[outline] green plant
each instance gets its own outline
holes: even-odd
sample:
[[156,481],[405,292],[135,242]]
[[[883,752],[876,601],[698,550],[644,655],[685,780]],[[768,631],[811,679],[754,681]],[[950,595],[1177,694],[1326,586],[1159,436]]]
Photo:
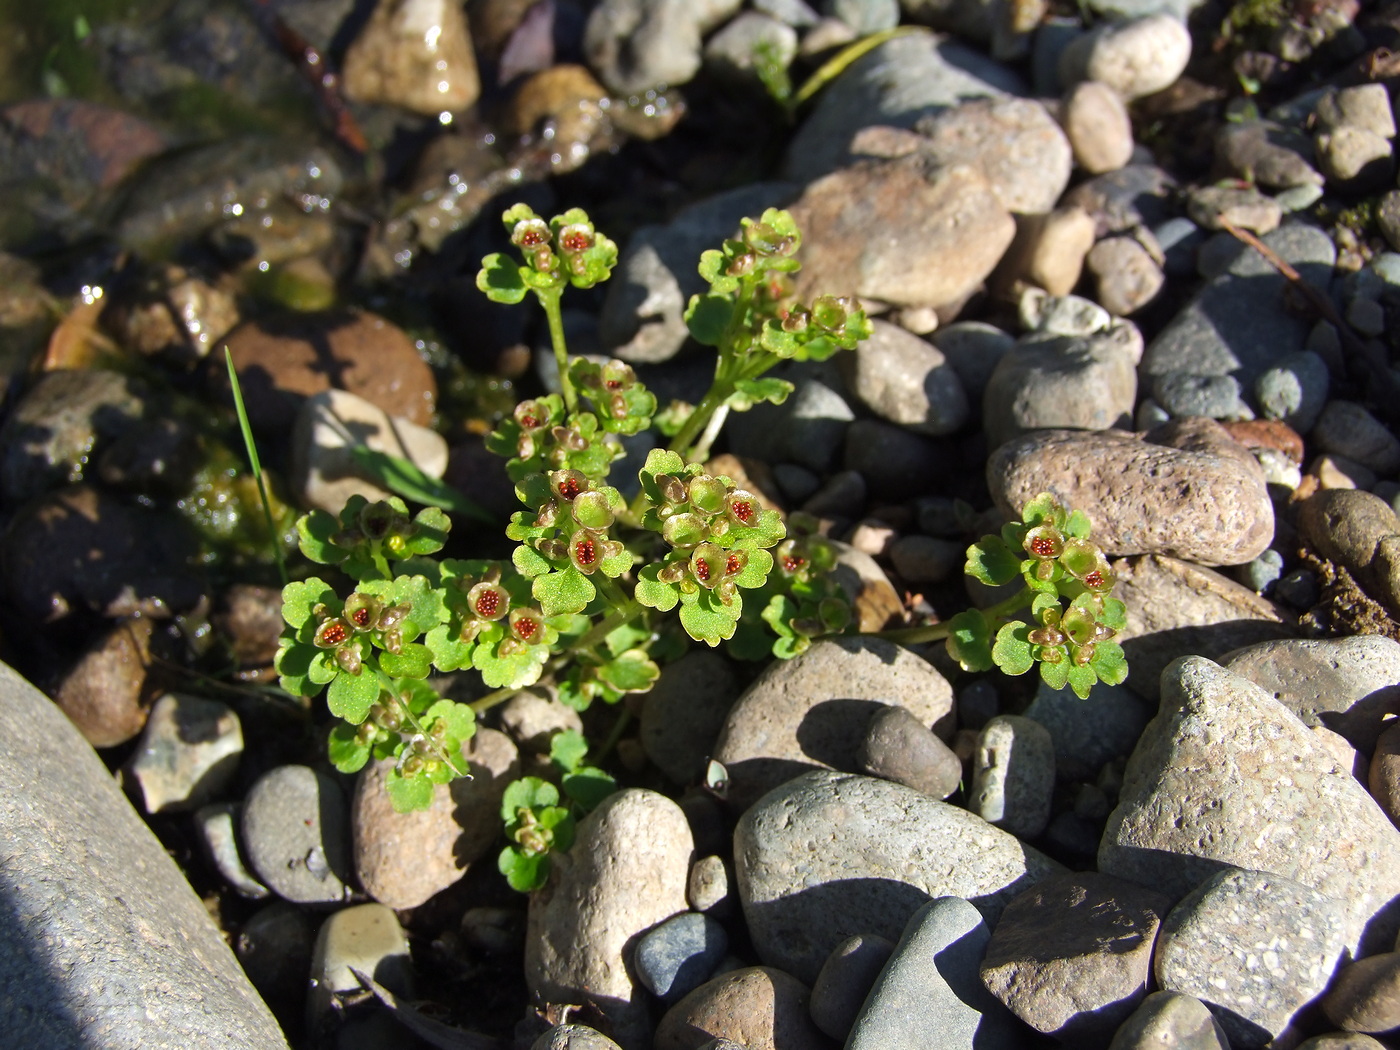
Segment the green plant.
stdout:
[[[698,263],[709,290],[692,298],[685,315],[694,340],[717,349],[712,386],[696,406],[672,405],[663,411],[629,365],[568,357],[559,303],[566,286],[589,288],[610,276],[618,251],[577,208],[547,221],[518,204],[503,219],[520,257],[487,256],[476,283],[493,301],[516,304],[532,293],[544,309],[559,370],[559,392],[521,402],[488,438],[487,446],[502,456],[523,506],[505,530],[516,545],[509,561],[434,557],[446,543],[449,519],[433,506],[410,518],[404,502],[352,500],[338,517],[316,510],[297,523],[301,551],[313,562],[336,566],[352,583],[347,596],[316,576],[284,588],[285,637],[276,662],[285,690],[310,697],[325,689],[330,711],[344,722],[331,732],[330,755],[337,768],[352,773],[373,758],[395,760],[388,787],[399,811],[429,806],[435,785],[464,774],[459,748],[474,732],[475,714],[547,675],[562,702],[580,710],[652,688],[662,661],[692,639],[748,658],[796,656],[817,637],[845,631],[851,622],[849,603],[828,573],[837,561],[832,545],[797,515],[789,523],[728,477],[709,473],[702,464],[726,413],[786,399],[792,384],[764,375],[782,360],[822,360],[870,335],[871,325],[855,300],[822,295],[808,306],[792,300],[790,283],[802,237],[787,212],[771,209]],[[1047,681],[1122,680],[1121,651],[1106,638],[1123,619],[1103,557],[1087,542],[1088,522],[1041,498],[1028,507],[1025,521],[971,548],[968,571],[990,583],[1023,572],[1040,634],[1010,623],[987,644],[998,609],[962,614],[948,646],[970,670],[995,663],[1016,674],[1039,662]],[[544,883],[552,851],[569,847],[575,820],[616,786],[598,765],[627,725],[625,709],[589,765],[587,742],[577,733],[555,736],[551,756],[560,782],[529,776],[511,785],[501,805],[508,839],[499,867],[515,888],[528,891]],[[654,427],[672,435],[668,447],[650,449],[630,503],[608,480],[626,437]],[[474,668],[493,692],[469,705],[443,700],[425,682],[430,673]],[[909,633],[913,641],[948,636],[948,624]],[[1063,614],[1049,608],[1052,594],[1072,599]],[[1014,544],[1030,544],[1025,562],[1010,553]]]

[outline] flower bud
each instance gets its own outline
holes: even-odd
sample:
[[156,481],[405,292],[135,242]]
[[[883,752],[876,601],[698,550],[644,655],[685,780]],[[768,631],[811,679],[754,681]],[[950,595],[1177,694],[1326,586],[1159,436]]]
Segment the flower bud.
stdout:
[[410,606],[405,603],[386,607],[381,610],[375,624],[376,628],[380,630],[389,630],[399,627],[412,611]]
[[587,491],[589,487],[589,482],[587,478],[582,472],[575,470],[557,470],[548,472],[549,485],[558,499],[566,503],[570,502],[581,493]]
[[403,531],[408,524],[408,519],[384,500],[368,504],[360,511],[359,518],[360,527],[366,536],[372,540],[382,540],[389,535]]
[[508,625],[512,635],[519,641],[525,644],[536,644],[543,633],[543,619],[537,610],[525,608],[517,608],[510,611]]
[[734,524],[746,527],[754,527],[759,523],[760,515],[760,507],[756,497],[746,490],[736,489],[725,498],[725,507],[728,517]]
[[724,508],[727,486],[717,478],[703,474],[690,479],[687,488],[687,496],[694,509],[704,514],[716,514]]
[[828,332],[839,333],[844,329],[852,301],[847,298],[824,295],[817,298],[812,304],[811,313],[813,323],[818,327]]
[[687,498],[687,489],[685,483],[673,476],[663,474],[656,476],[656,483],[661,490],[665,500],[674,504],[679,504],[685,502]]
[[738,277],[746,276],[754,272],[757,266],[757,256],[751,251],[745,251],[732,258],[726,267],[725,272],[727,276]]
[[541,555],[550,560],[555,561],[567,559],[569,555],[568,544],[558,538],[540,538],[535,544],[537,550]]
[[353,676],[358,676],[362,670],[362,660],[359,648],[352,646],[345,646],[335,650],[335,660],[341,670]]
[[658,580],[664,583],[671,584],[679,583],[684,578],[687,562],[681,561],[671,561],[663,564],[658,571]]
[[580,493],[575,497],[571,508],[575,521],[589,530],[605,530],[613,524],[615,515],[605,492],[595,490]]
[[394,627],[382,631],[382,643],[385,650],[394,655],[399,655],[402,650],[403,642],[401,629]]
[[710,534],[704,520],[696,514],[688,513],[674,514],[665,520],[662,527],[662,535],[666,542],[676,549],[689,549],[706,540]]

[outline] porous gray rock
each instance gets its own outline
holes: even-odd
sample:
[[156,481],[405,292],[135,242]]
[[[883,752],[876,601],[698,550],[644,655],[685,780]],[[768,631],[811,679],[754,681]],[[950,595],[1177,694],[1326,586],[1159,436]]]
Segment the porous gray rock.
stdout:
[[1216,873],[1180,901],[1164,919],[1155,960],[1155,976],[1162,989],[1196,996],[1209,1006],[1230,1038],[1232,1047],[1259,1047],[1288,1032],[1297,1014],[1326,988],[1344,949],[1348,924],[1344,905],[1294,880],[1267,872],[1229,868]]
[[792,660],[775,662],[748,688],[731,709],[713,756],[726,767],[730,778],[728,801],[736,812],[747,808],[766,792],[802,773],[821,768],[858,769],[858,750],[870,719],[882,705],[900,704],[941,737],[950,739],[953,728],[953,692],[941,674],[920,657],[887,641],[869,637],[843,637],[816,641],[807,651]]
[[257,780],[247,794],[241,816],[242,840],[249,864],[260,879],[277,894],[294,903],[337,904],[350,897],[351,868],[349,819],[344,795],[338,782],[326,773],[301,765],[284,765],[268,771]]
[[916,432],[935,436],[955,432],[969,417],[969,403],[957,373],[935,346],[898,326],[876,318],[871,337],[858,345],[853,353],[838,355],[847,387],[864,404],[883,419]]
[[1167,281],[1160,261],[1161,253],[1151,241],[1150,232],[1136,236],[1118,236],[1106,238],[1096,243],[1085,259],[1086,267],[1095,279],[1097,301],[1114,316],[1124,317],[1132,315],[1155,299]]
[[1162,1047],[1170,1047],[1174,1050],[1232,1050],[1227,1036],[1207,1007],[1199,1000],[1187,995],[1166,991],[1157,991],[1149,995],[1115,1034],[1108,1050],[1158,1050]]
[[608,797],[578,825],[574,846],[566,853],[553,855],[549,881],[529,899],[524,976],[531,994],[540,1003],[592,1003],[609,1020],[614,1039],[626,1050],[645,1045],[652,1035],[646,992],[634,983],[630,962],[636,936],[687,908],[685,891],[693,838],[684,814],[674,802],[659,794],[641,789],[626,789]]
[[723,926],[713,918],[692,912],[686,912],[671,918],[643,934],[636,945],[633,965],[641,984],[665,1002],[675,1002],[706,981],[719,965],[728,949],[728,939]]
[[1091,871],[1050,876],[1010,902],[992,933],[980,970],[983,983],[1004,1005],[1033,1028],[1072,1045],[1102,1045],[1146,996],[1159,924],[1170,906],[1166,897],[1140,886]]
[[1260,643],[1230,655],[1225,662],[1226,669],[1253,681],[1299,717],[1307,726],[1322,726],[1344,737],[1358,751],[1371,754],[1390,714],[1400,714],[1400,642],[1381,635],[1360,635],[1340,638],[1282,640]]
[[895,940],[914,911],[933,897],[957,895],[973,902],[992,923],[1010,898],[1060,868],[1057,863],[966,811],[892,782],[830,771],[808,773],[773,790],[741,817],[735,833],[735,864],[740,897],[753,942],[761,960],[813,981],[828,955],[843,939],[870,932]]
[[247,979],[210,916],[172,860],[120,792],[106,767],[52,702],[7,666],[0,665],[0,702],[4,706],[6,731],[0,735],[0,777],[7,786],[0,806],[0,894],[7,903],[0,921],[0,1010],[8,1043],[26,1050],[122,1050],[134,1046],[163,1050],[215,1045],[232,1050],[287,1050],[280,1028]]
[[1253,683],[1201,657],[1183,657],[1163,671],[1160,713],[1148,726],[1125,771],[1119,806],[1110,815],[1099,852],[1099,870],[1154,887],[1173,897],[1184,896],[1206,878],[1229,866],[1272,872],[1290,878],[1342,903],[1346,910],[1346,944],[1354,951],[1390,947],[1400,926],[1400,834],[1346,767],[1335,760],[1298,718]]
[[987,480],[995,505],[1009,517],[1019,517],[1020,509],[1039,492],[1052,492],[1064,505],[1087,513],[1093,523],[1093,539],[1108,555],[1161,554],[1211,565],[1247,563],[1269,546],[1274,534],[1274,512],[1260,466],[1244,448],[1234,443],[1219,425],[1206,420],[1195,420],[1148,433],[1162,444],[1122,431],[1049,430],[1026,434],[997,448],[987,460]]
[[846,1046],[847,1050],[923,1050],[934,1045],[952,1050],[1012,1050],[1021,1045],[1021,1030],[1002,1004],[988,992],[979,979],[978,969],[991,934],[977,906],[955,896],[941,896],[918,909],[910,918],[891,957],[854,1022]]

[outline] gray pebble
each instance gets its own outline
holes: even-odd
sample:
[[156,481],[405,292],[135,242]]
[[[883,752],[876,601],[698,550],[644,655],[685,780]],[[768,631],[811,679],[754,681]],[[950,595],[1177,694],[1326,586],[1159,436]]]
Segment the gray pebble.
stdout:
[[832,466],[842,446],[848,425],[856,416],[842,395],[809,372],[783,375],[795,384],[795,389],[782,405],[763,404],[732,417],[727,428],[733,453],[773,462],[792,462],[822,474]]
[[1148,996],[1115,1034],[1108,1050],[1160,1050],[1166,1046],[1176,1050],[1231,1050],[1231,1045],[1224,1031],[1204,1003],[1191,996],[1169,991],[1157,991]]
[[568,1023],[558,1025],[545,1032],[530,1046],[530,1050],[620,1050],[617,1043],[596,1030],[585,1025]]
[[888,706],[879,711],[870,719],[858,756],[859,767],[870,775],[895,782],[940,799],[948,798],[961,784],[962,768],[957,755],[922,722],[901,706]]
[[1196,274],[1196,251],[1207,235],[1199,226],[1186,217],[1174,217],[1154,228],[1152,232],[1162,250],[1164,258],[1164,269],[1168,276],[1184,277]]
[[894,942],[875,934],[859,934],[845,940],[834,949],[823,965],[813,985],[810,1012],[815,1025],[832,1038],[844,1043],[861,1008],[895,948]]
[[239,718],[231,708],[219,701],[167,693],[157,700],[148,719],[137,750],[127,767],[139,786],[146,813],[192,810],[198,808],[222,791],[235,773],[243,750],[243,738]]
[[1000,699],[996,686],[989,679],[981,678],[968,683],[958,690],[956,700],[958,725],[964,729],[979,730],[993,717],[999,713]]
[[1154,400],[1174,417],[1202,416],[1223,421],[1249,420],[1254,417],[1252,410],[1242,401],[1239,381],[1232,376],[1203,376],[1180,372],[1164,372],[1153,377],[1152,393]]
[[1155,299],[1165,285],[1165,274],[1159,261],[1162,257],[1155,244],[1143,244],[1152,235],[1144,229],[1135,236],[1116,236],[1100,240],[1086,256],[1085,267],[1096,279],[1096,300],[1113,315],[1123,317],[1132,315]]
[[665,667],[653,688],[644,696],[640,729],[641,741],[649,759],[676,784],[686,785],[700,780],[726,717],[740,691],[733,664],[721,653],[703,647],[692,651]]
[[871,493],[878,498],[897,500],[924,493],[933,487],[933,481],[947,469],[945,448],[919,435],[877,420],[861,419],[850,424],[845,433],[844,468],[858,472],[865,479]]
[[249,899],[260,899],[269,896],[269,890],[248,871],[239,853],[237,827],[241,805],[237,803],[220,803],[203,807],[195,813],[194,818],[205,852],[220,874],[236,892]]
[[1319,450],[1336,453],[1356,461],[1381,475],[1394,475],[1400,468],[1400,440],[1379,420],[1361,405],[1353,401],[1333,400],[1326,405],[1309,436]]
[[734,899],[731,895],[732,876],[722,857],[712,854],[697,859],[691,866],[688,876],[686,893],[688,902],[695,911],[722,917],[732,909]]
[[1246,586],[1260,594],[1268,593],[1282,574],[1284,563],[1283,554],[1270,547],[1253,560],[1239,568],[1237,578]]
[[299,764],[277,767],[260,777],[246,796],[242,816],[242,840],[250,865],[264,883],[282,897],[295,903],[336,903],[348,898],[351,867],[348,808],[340,785],[329,775]]
[[936,436],[953,432],[966,422],[969,412],[968,401],[956,371],[935,346],[898,326],[876,319],[872,336],[858,345],[854,352],[839,356],[848,387],[855,396],[881,418],[919,433]]
[[361,992],[362,986],[350,969],[358,969],[397,995],[412,995],[414,978],[407,937],[392,909],[380,903],[367,903],[341,909],[327,918],[318,932],[311,957],[309,993],[307,999],[308,1031],[316,1031],[332,1011],[337,994]]
[[1307,610],[1316,605],[1321,598],[1321,588],[1315,572],[1307,569],[1296,569],[1280,577],[1274,587],[1274,596],[1296,610]]
[[1326,364],[1318,354],[1305,350],[1286,356],[1260,374],[1254,385],[1254,395],[1262,418],[1283,421],[1300,434],[1306,434],[1314,427],[1326,404],[1330,385],[1330,374]]
[[1090,781],[1107,762],[1127,758],[1153,713],[1148,704],[1126,686],[1094,685],[1087,699],[1081,700],[1070,689],[1054,690],[1043,683],[1038,683],[1034,699],[1023,715],[1045,726],[1053,743],[1056,772],[1060,779],[1068,781]]
[[666,1002],[675,1002],[710,978],[728,950],[728,939],[723,927],[710,916],[689,912],[671,918],[643,934],[637,944],[633,962],[639,981],[650,991]]
[[1022,716],[998,715],[989,721],[980,733],[973,761],[973,777],[968,800],[969,809],[990,823],[1020,838],[1033,839],[1043,831],[1049,819],[1055,778],[1054,748],[1050,734],[1040,723]]
[[943,354],[960,379],[970,403],[980,405],[983,392],[999,358],[1016,346],[1015,337],[995,326],[981,321],[960,321],[938,328],[929,338]]
[[983,985],[978,971],[991,934],[978,909],[962,898],[944,896],[928,902],[911,916],[888,964],[884,968],[852,1027],[845,1050],[923,1050],[935,1046],[948,1050],[1013,1050],[1023,1045],[1022,1032],[1012,1016]]
[[707,40],[704,49],[704,62],[720,78],[752,90],[763,90],[758,73],[759,56],[784,69],[790,66],[798,51],[798,35],[794,29],[777,18],[754,11],[747,11],[740,14]]

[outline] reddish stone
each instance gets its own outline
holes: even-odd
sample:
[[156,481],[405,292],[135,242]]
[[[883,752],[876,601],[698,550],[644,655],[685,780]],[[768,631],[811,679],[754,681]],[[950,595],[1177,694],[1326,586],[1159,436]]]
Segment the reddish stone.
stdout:
[[1304,453],[1303,438],[1284,422],[1275,420],[1252,420],[1254,421],[1226,422],[1221,424],[1234,440],[1248,449],[1272,448],[1286,455],[1293,463],[1301,465]]

